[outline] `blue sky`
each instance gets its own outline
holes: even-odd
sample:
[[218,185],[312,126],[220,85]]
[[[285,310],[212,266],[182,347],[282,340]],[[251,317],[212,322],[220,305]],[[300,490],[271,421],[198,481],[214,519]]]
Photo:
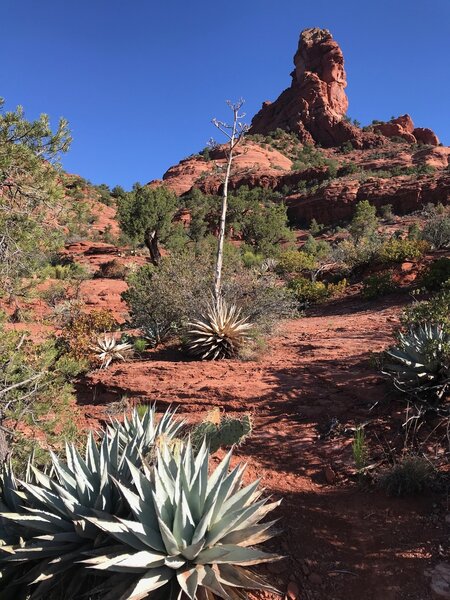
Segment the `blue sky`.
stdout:
[[290,82],[290,72],[300,30],[313,26],[329,28],[343,49],[348,77],[349,115],[365,124],[375,118],[382,119],[409,112],[417,126],[432,127],[445,145],[450,145],[450,0],[403,0],[353,1],[249,0],[218,2],[202,0],[127,0],[0,0],[0,55],[2,59],[2,80],[0,91],[9,109],[21,103],[30,119],[45,111],[55,122],[61,114],[69,120],[75,140],[63,162],[66,169],[98,183],[119,184],[128,189],[134,181],[144,182],[160,177],[169,166],[204,147],[215,131],[210,122],[212,117],[227,118],[225,100],[245,97],[248,122],[266,99],[275,99]]

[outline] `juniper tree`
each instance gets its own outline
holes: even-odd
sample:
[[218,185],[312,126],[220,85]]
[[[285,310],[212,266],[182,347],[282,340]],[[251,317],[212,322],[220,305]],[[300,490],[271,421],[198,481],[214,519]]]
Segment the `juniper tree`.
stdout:
[[177,199],[175,194],[166,187],[151,188],[136,183],[131,192],[117,196],[119,221],[123,230],[131,239],[144,243],[149,250],[151,262],[156,266],[160,263],[161,256],[159,244],[168,240],[172,232],[172,222],[177,206]]

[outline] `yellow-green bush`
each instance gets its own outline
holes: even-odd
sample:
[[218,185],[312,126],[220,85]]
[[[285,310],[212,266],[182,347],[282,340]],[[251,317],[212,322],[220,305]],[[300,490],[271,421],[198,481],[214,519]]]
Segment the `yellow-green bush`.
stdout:
[[388,263],[395,263],[420,257],[430,248],[429,243],[423,240],[404,239],[398,238],[392,238],[382,244],[378,252],[378,257],[381,262]]
[[309,271],[314,269],[316,265],[316,261],[314,257],[304,252],[295,250],[287,250],[279,254],[278,260],[277,271],[283,274],[298,274],[305,271]]
[[88,313],[77,312],[68,322],[63,328],[61,338],[66,347],[69,354],[77,359],[88,359],[91,353],[90,347],[96,335],[113,330],[117,327],[117,323],[111,312],[107,310],[99,310]]

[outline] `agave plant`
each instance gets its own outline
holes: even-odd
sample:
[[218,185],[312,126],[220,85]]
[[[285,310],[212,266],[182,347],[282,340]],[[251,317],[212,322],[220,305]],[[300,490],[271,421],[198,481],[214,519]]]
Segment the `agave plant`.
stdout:
[[450,342],[450,337],[440,325],[430,324],[422,324],[410,328],[408,332],[398,334],[398,344],[385,352],[386,361],[383,365],[382,372],[392,377],[397,388],[404,392],[423,399],[432,396],[439,399],[444,395],[450,381],[450,366],[448,358],[448,346]]
[[170,337],[176,330],[176,325],[173,323],[163,322],[159,322],[153,319],[152,322],[148,322],[141,329],[143,337],[147,340],[152,348],[156,347],[162,343]]
[[97,357],[101,364],[101,368],[107,368],[113,360],[126,360],[126,357],[132,352],[132,344],[126,342],[124,343],[118,342],[112,334],[105,334],[97,338],[97,343],[91,346],[91,350],[96,353]]
[[187,333],[187,350],[190,354],[203,360],[208,359],[212,360],[232,357],[236,355],[239,349],[248,338],[248,333],[252,326],[246,318],[241,318],[241,311],[234,305],[229,306],[224,299],[220,298],[211,302],[204,317],[188,324],[189,329]]
[[174,439],[185,425],[185,421],[181,419],[175,419],[176,410],[167,409],[160,419],[157,421],[156,412],[156,403],[147,408],[141,418],[137,409],[133,410],[129,419],[125,414],[122,422],[115,420],[105,429],[107,434],[112,440],[118,432],[120,448],[122,450],[127,446],[133,448],[134,457],[128,456],[128,460],[130,460],[136,465],[140,457],[148,455],[149,452],[160,439],[167,441]]
[[[140,419],[136,411],[123,425],[116,422],[109,426],[106,434],[98,446],[90,433],[88,438],[84,460],[73,445],[66,445],[66,461],[62,461],[52,453],[52,472],[48,475],[39,471],[30,464],[24,481],[17,482],[10,467],[6,466],[0,478],[1,491],[0,518],[3,522],[0,537],[0,559],[2,587],[12,594],[11,598],[19,598],[17,587],[20,583],[37,583],[32,598],[40,598],[53,586],[59,585],[66,579],[73,579],[69,588],[73,594],[74,585],[83,586],[90,573],[83,568],[78,574],[80,567],[76,561],[84,559],[84,552],[108,548],[115,545],[111,539],[86,519],[87,515],[94,515],[96,511],[102,511],[117,517],[128,515],[128,507],[114,481],[126,484],[132,481],[132,472],[129,466],[140,467],[142,456],[146,455],[162,435],[166,441],[171,439],[184,423],[174,420],[174,413],[168,410],[157,424],[154,405]],[[14,576],[6,586],[5,578],[13,566],[22,566],[21,577]],[[77,569],[77,578],[72,578],[73,570]]]
[[204,442],[196,457],[189,442],[179,451],[174,451],[164,443],[153,470],[145,466],[142,471],[131,465],[133,485],[116,484],[131,509],[132,519],[118,519],[105,513],[99,513],[94,517],[87,517],[88,521],[116,540],[121,546],[111,553],[96,553],[82,562],[95,570],[132,574],[134,580],[122,582],[122,588],[116,590],[116,600],[137,600],[141,598],[208,600],[219,598],[234,600],[247,597],[240,590],[251,589],[277,591],[246,567],[281,559],[278,555],[266,552],[255,547],[274,535],[273,526],[276,521],[260,523],[262,519],[280,503],[261,499],[258,480],[244,487],[241,480],[246,467],[238,466],[229,472],[231,453],[227,455],[211,474],[208,473],[209,452]]

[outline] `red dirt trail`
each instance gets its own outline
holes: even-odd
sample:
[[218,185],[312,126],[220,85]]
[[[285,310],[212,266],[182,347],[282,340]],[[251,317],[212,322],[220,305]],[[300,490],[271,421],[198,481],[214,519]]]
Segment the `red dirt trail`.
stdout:
[[[219,407],[228,413],[251,412],[254,417],[254,434],[236,452],[236,460],[248,462],[248,478],[260,477],[267,492],[284,501],[277,512],[283,532],[268,545],[288,558],[265,569],[269,579],[285,593],[289,584],[300,600],[428,600],[432,598],[424,571],[438,561],[448,539],[444,518],[446,511],[442,497],[429,495],[410,499],[389,499],[383,492],[363,487],[355,480],[351,445],[355,425],[365,424],[371,452],[371,461],[378,462],[386,450],[387,442],[399,438],[404,409],[370,361],[370,353],[380,351],[390,343],[401,307],[396,298],[376,304],[348,299],[316,310],[315,315],[285,323],[260,360],[255,362],[224,361],[215,363],[201,363],[184,360],[176,350],[165,349],[148,353],[148,359],[114,365],[107,370],[95,372],[79,392],[79,400],[88,418],[98,419],[115,405],[106,404],[126,398],[143,402],[156,401],[161,410],[170,405],[177,405],[181,414],[191,420],[199,420],[211,407]],[[262,594],[248,597],[272,599],[276,596]]]

